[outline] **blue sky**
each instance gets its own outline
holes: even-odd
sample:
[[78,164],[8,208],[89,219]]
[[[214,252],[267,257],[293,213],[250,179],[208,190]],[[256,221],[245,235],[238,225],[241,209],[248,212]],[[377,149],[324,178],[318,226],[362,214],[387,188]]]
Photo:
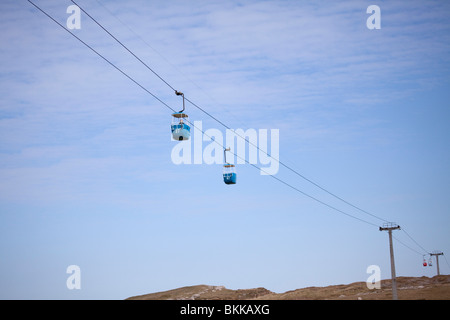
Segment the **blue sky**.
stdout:
[[[298,193],[248,165],[238,165],[238,185],[226,186],[221,179],[221,165],[176,165],[171,162],[170,111],[25,1],[7,1],[0,3],[1,48],[0,63],[0,299],[121,299],[129,296],[199,284],[222,285],[234,289],[262,286],[277,293],[303,287],[366,281],[368,265],[380,265],[382,279],[390,277],[388,236],[377,228],[341,214]],[[280,160],[305,176],[348,201],[376,215],[399,224],[425,249],[450,252],[449,229],[450,154],[449,149],[450,2],[442,1],[194,1],[79,1],[81,5],[174,87],[232,128],[280,129]],[[73,32],[176,110],[182,101],[87,17],[81,14],[81,29]],[[397,276],[434,276],[436,269],[421,267],[422,251],[403,231],[395,231],[395,248]],[[276,177],[346,212],[377,225],[381,222],[340,202],[282,167]],[[70,1],[35,1],[64,26]],[[81,290],[66,289],[66,267],[73,264],[81,266]],[[366,29],[367,7],[373,3],[381,7],[381,30]],[[188,103],[187,110],[192,120],[202,121],[203,128],[225,129]],[[450,273],[449,265],[441,258],[441,273]]]

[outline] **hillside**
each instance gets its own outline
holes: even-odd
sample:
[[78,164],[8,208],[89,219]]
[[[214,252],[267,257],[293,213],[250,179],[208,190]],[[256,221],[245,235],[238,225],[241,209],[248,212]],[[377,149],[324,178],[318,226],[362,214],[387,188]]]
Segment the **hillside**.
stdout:
[[[264,288],[244,289],[234,290],[219,286],[199,285],[179,288],[167,291],[136,296],[128,298],[130,300],[252,300],[256,299],[265,300],[324,300],[328,299],[335,300],[389,300],[392,298],[391,291],[391,280],[382,280],[380,289],[369,290],[364,282],[357,282],[345,285],[335,285],[324,287],[310,287],[284,292],[286,293],[274,293]],[[397,277],[397,284],[399,299],[408,300],[450,300],[450,275],[442,275],[430,278],[426,277]]]
[[233,290],[220,286],[197,285],[195,286],[184,287],[167,291],[148,294],[127,298],[131,300],[248,300],[269,295],[274,293],[263,288]]

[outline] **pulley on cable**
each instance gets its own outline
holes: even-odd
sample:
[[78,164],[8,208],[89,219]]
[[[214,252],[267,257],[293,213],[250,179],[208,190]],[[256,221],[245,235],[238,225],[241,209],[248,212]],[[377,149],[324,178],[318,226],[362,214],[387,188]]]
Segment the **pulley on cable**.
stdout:
[[230,184],[236,184],[236,174],[235,165],[231,164],[226,161],[226,151],[230,151],[230,148],[226,148],[225,150],[224,148],[224,162],[223,173],[223,177],[225,184],[229,185]]
[[189,140],[190,136],[190,127],[188,123],[188,116],[185,112],[184,114],[185,106],[185,101],[184,94],[180,92],[176,91],[175,90],[175,94],[179,96],[181,95],[183,98],[183,108],[181,111],[172,114],[172,122],[171,126],[172,136],[174,140],[182,141],[185,140]]

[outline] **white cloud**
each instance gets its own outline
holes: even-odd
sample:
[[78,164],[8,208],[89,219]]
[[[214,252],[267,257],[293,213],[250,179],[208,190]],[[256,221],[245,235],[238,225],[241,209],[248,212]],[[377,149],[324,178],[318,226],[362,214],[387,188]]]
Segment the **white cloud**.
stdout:
[[[444,194],[447,151],[448,129],[442,109],[447,106],[441,95],[428,107],[434,112],[424,129],[421,116],[431,114],[424,107],[431,95],[428,91],[448,82],[450,39],[448,16],[450,2],[441,0],[377,1],[382,11],[382,30],[369,31],[366,27],[368,1],[210,1],[146,1],[100,1],[152,46],[146,45],[95,1],[76,0],[179,91],[234,128],[280,128],[280,158],[284,162],[344,197],[395,216],[421,220],[423,208],[430,202],[447,218]],[[269,234],[289,244],[304,243],[304,237],[318,237],[319,247],[336,248],[308,226],[319,223],[326,234],[333,234],[338,226],[350,227],[340,215],[326,217],[328,223],[320,224],[329,210],[267,179],[248,166],[238,167],[239,184],[223,193],[220,166],[176,166],[170,160],[170,111],[118,72],[25,1],[3,0],[0,4],[0,136],[0,198],[3,244],[10,262],[2,268],[11,292],[26,292],[37,277],[24,278],[23,260],[54,270],[64,256],[73,259],[75,251],[89,265],[105,264],[112,275],[118,271],[141,285],[146,271],[136,275],[136,266],[150,264],[159,259],[154,268],[161,279],[146,278],[154,286],[167,286],[165,253],[187,255],[178,245],[190,246],[204,243],[204,231],[231,233],[239,232],[238,242],[250,243],[249,250],[259,250],[258,235]],[[75,33],[176,109],[182,104],[179,98],[83,14],[80,30]],[[70,1],[34,0],[64,25]],[[325,196],[316,188],[281,168],[278,176],[309,193],[334,204],[336,200]],[[302,264],[300,255],[294,262],[300,269],[270,281],[289,283],[300,273],[314,276],[316,266]],[[123,297],[123,288],[105,279],[104,268],[94,268],[92,275],[112,285],[108,293],[103,285],[96,293]],[[188,103],[188,110],[192,120],[203,120],[204,129],[221,127]],[[142,255],[151,243],[158,247],[162,240],[172,243],[163,254]],[[330,277],[310,281],[339,281],[334,267],[323,263],[323,271]],[[95,248],[112,247],[118,242],[127,258],[113,249],[114,265],[109,253]],[[422,129],[428,133],[408,144],[399,144]],[[281,256],[296,249],[294,245],[277,252],[269,249],[267,256],[275,253]],[[183,281],[196,281],[202,277],[200,269]],[[49,296],[59,296],[53,286],[45,285]],[[240,285],[227,272],[220,279]],[[37,282],[46,284],[54,275],[42,275]],[[395,203],[387,201],[394,194],[403,194]],[[227,249],[220,236],[212,241]],[[352,239],[342,239],[345,248],[352,245]],[[347,276],[352,281],[359,281],[353,277],[356,266]],[[436,216],[428,215],[426,221],[436,221]],[[183,203],[183,210],[174,207],[176,203]],[[250,265],[261,262],[250,257]],[[358,243],[356,250],[363,249],[364,243]],[[371,148],[391,144],[391,148]],[[93,292],[83,291],[83,295],[92,296]]]
[[[429,1],[424,13],[422,2],[380,3],[383,21],[381,30],[369,31],[365,25],[367,3],[358,1],[320,3],[292,1],[249,1],[244,3],[200,1],[195,5],[186,1],[164,2],[138,1],[132,4],[119,2],[103,3],[148,43],[152,48],[141,41],[99,4],[80,0],[80,4],[177,89],[185,92],[190,99],[235,128],[242,127],[283,128],[279,135],[300,136],[304,139],[339,134],[345,138],[362,128],[357,123],[381,123],[382,118],[369,122],[360,111],[406,97],[413,91],[426,90],[430,82],[437,83],[444,73],[438,71],[443,66],[448,69],[449,37],[444,8],[448,6],[437,1]],[[0,129],[3,159],[13,152],[23,156],[22,162],[32,165],[36,158],[25,157],[30,150],[59,148],[58,161],[68,161],[104,152],[109,156],[114,148],[131,156],[139,155],[144,146],[155,147],[162,142],[151,137],[165,137],[170,111],[114,69],[26,2],[3,2],[0,22],[2,43],[9,43],[1,52]],[[162,82],[140,64],[87,17],[82,16],[82,29],[75,33],[176,109],[182,103]],[[64,24],[67,15],[64,9],[71,3],[40,1],[40,5]],[[188,104],[193,120],[207,120],[205,115]],[[351,116],[339,124],[341,112]],[[219,127],[217,123],[210,121],[208,125]]]

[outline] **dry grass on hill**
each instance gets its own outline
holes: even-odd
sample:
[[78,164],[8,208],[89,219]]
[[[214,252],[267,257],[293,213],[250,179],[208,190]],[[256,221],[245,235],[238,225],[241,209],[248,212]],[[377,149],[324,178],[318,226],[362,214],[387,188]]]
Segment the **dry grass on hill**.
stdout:
[[[335,285],[324,287],[311,287],[294,290],[283,293],[275,293],[263,288],[231,290],[221,286],[215,286],[201,285],[184,287],[167,291],[136,296],[127,298],[133,300],[252,300],[256,299],[261,300],[370,300],[388,300],[392,299],[391,286],[391,280],[381,280],[381,289],[368,289],[365,282],[357,282],[345,285]],[[397,277],[398,298],[402,300],[450,300],[450,275],[442,275],[430,278],[426,277]]]

